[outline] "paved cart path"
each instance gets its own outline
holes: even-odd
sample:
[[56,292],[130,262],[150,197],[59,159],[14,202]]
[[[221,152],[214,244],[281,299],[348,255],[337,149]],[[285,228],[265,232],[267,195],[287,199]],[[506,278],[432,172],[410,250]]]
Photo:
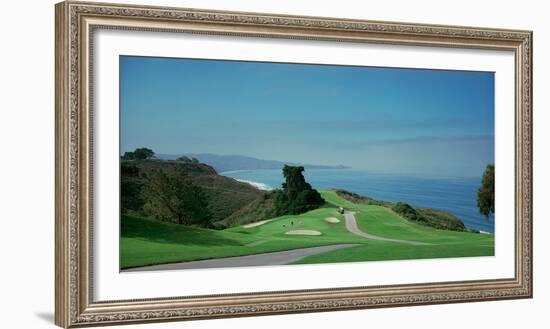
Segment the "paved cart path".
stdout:
[[[194,261],[140,267],[123,270],[123,272],[149,271],[160,270],[170,270],[189,269],[212,268],[234,267],[249,266],[282,265],[299,260],[305,257],[322,253],[360,245],[358,244],[338,244],[332,245],[295,249],[284,251],[232,257]],[[430,245],[430,243],[406,240],[387,238],[371,234],[362,230],[357,226],[357,222],[354,215],[356,213],[347,210],[344,214],[346,227],[349,232],[358,236],[373,240],[387,241],[412,245]]]
[[345,220],[345,224],[348,231],[355,235],[363,237],[368,239],[375,240],[385,241],[415,245],[431,245],[428,243],[406,240],[396,239],[387,238],[367,233],[358,228],[356,220],[354,214],[356,213],[347,210],[344,214]]
[[317,254],[360,245],[361,244],[338,244],[315,247],[295,249],[291,250],[250,255],[243,256],[213,259],[167,264],[156,265],[134,268],[123,270],[123,272],[165,270],[191,269],[208,268],[233,267],[248,266],[277,265],[282,265],[299,260],[305,257]]

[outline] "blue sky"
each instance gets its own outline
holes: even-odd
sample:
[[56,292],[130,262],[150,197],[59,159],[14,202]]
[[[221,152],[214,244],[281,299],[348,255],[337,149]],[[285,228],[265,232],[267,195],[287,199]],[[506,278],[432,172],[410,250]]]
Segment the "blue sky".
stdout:
[[236,154],[268,159],[314,164],[340,164],[375,172],[437,176],[479,177],[487,163],[494,163],[494,72],[478,72],[273,63],[120,56],[121,153],[143,146],[152,148],[156,153],[170,154],[195,153]]

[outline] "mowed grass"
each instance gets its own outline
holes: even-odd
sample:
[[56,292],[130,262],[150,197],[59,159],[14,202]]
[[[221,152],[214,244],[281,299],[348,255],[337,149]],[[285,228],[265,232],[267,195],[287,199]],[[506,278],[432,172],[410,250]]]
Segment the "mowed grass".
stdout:
[[494,234],[482,234],[442,230],[420,225],[402,218],[390,209],[382,206],[358,204],[351,203],[347,200],[341,198],[335,193],[331,191],[323,191],[321,193],[324,199],[337,206],[341,206],[348,210],[355,211],[355,217],[360,229],[372,234],[390,238],[415,241],[438,244],[441,243],[479,243],[483,245],[494,245]]
[[[213,230],[160,222],[155,220],[126,215],[122,216],[120,259],[122,269],[149,265],[238,256],[342,243],[366,243],[365,239],[351,235],[346,231],[343,220],[338,224],[327,223],[324,218],[330,216],[342,216],[337,213],[335,208],[322,208],[297,216],[283,216],[263,225],[251,228],[237,227],[224,230]],[[317,230],[323,233],[318,236],[287,235],[286,232],[291,230]]]
[[477,243],[451,244],[425,245],[409,245],[391,242],[381,241],[370,241],[369,244],[332,251],[306,257],[297,261],[291,262],[291,264],[309,264],[332,263],[370,261],[393,260],[425,259],[484,256],[494,256],[494,249],[493,245],[485,245]]
[[[324,191],[321,196],[334,207],[320,208],[301,215],[279,217],[259,226],[248,228],[241,226],[220,230],[212,230],[165,223],[138,217],[122,215],[120,257],[122,269],[149,265],[247,255],[325,245],[348,243],[361,245],[307,257],[295,262],[302,264],[405,259],[487,256],[494,255],[494,235],[446,231],[422,226],[405,220],[386,207],[356,204],[341,198],[332,191]],[[347,209],[356,211],[356,217],[359,228],[372,234],[390,238],[426,242],[432,245],[416,246],[383,241],[375,241],[356,236],[347,231],[343,216],[337,213],[336,206],[342,206]],[[291,230],[313,230],[321,232],[321,235],[312,236],[284,234]],[[324,219],[331,216],[340,219],[340,223],[329,223]]]

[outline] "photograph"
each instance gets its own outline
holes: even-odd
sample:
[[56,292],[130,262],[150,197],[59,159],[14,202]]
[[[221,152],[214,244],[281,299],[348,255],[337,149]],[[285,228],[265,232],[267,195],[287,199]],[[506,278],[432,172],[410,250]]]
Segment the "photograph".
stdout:
[[121,272],[222,268],[249,266],[270,266],[470,257],[491,257],[495,255],[495,132],[495,72],[410,68],[132,56],[121,55],[119,59],[120,173],[120,233],[119,252]]

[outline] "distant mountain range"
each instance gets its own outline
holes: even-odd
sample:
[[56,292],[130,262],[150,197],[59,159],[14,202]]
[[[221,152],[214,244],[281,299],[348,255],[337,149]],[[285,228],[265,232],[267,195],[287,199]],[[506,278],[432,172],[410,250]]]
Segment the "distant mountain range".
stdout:
[[[183,154],[190,158],[195,158],[201,162],[212,166],[217,172],[221,172],[239,170],[275,169],[281,169],[285,165],[300,165],[307,169],[348,169],[351,167],[340,165],[336,165],[332,166],[326,165],[301,164],[299,163],[270,160],[259,159],[251,157],[239,155],[220,155],[204,153],[202,154],[189,153],[191,154]],[[162,154],[155,154],[155,158],[166,160],[174,160],[180,157],[182,154],[178,155]]]

